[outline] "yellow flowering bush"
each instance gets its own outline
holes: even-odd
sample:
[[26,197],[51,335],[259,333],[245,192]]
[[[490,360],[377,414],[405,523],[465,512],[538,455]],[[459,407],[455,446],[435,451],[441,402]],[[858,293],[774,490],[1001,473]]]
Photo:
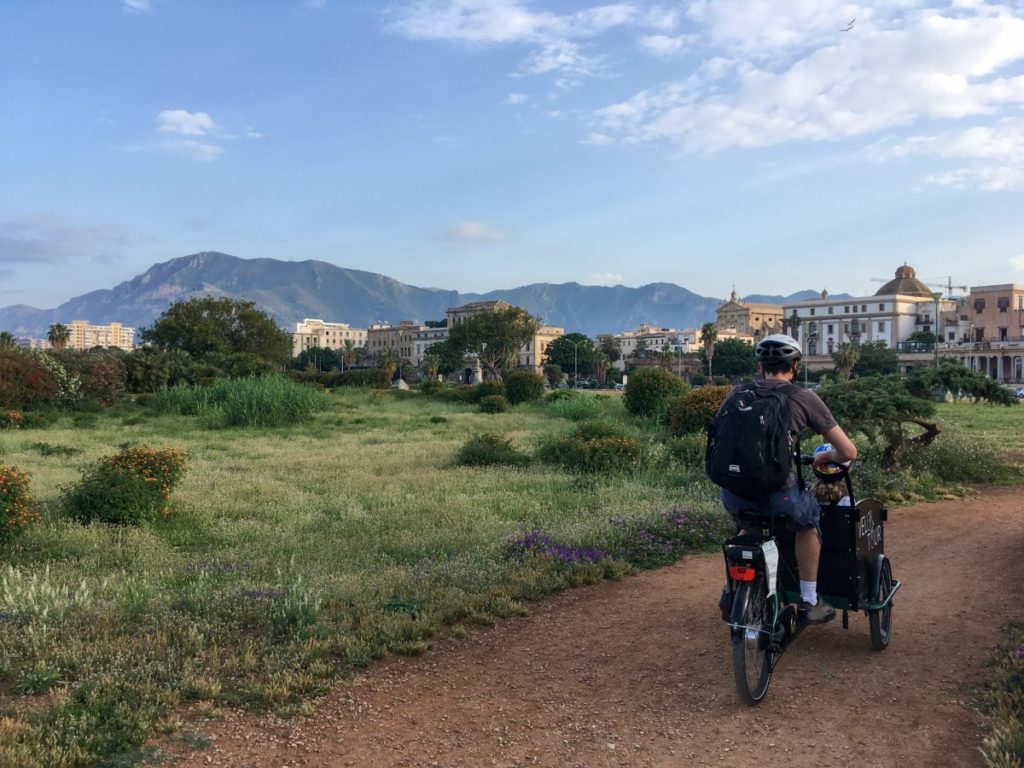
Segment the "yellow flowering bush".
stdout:
[[135,524],[161,515],[166,519],[170,513],[168,502],[174,487],[184,475],[187,468],[187,460],[183,453],[174,449],[155,449],[144,446],[129,446],[113,456],[103,458],[84,474],[80,481],[64,489],[61,499],[61,508],[65,514],[83,523],[97,521],[118,524]]
[[7,545],[29,525],[37,521],[38,517],[29,492],[30,476],[26,473],[20,472],[15,468],[0,464],[0,545]]

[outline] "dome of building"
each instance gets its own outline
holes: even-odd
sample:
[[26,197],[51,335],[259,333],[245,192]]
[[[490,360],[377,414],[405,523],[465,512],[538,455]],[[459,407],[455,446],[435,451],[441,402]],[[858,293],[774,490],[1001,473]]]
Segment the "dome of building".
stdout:
[[926,297],[932,298],[932,292],[927,285],[917,279],[915,270],[906,264],[896,269],[895,278],[882,286],[874,295],[904,295]]

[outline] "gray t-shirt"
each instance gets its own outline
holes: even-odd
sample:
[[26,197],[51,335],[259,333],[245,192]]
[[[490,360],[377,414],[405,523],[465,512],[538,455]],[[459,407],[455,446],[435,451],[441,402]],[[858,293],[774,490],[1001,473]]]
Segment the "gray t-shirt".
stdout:
[[[791,423],[790,429],[795,437],[801,436],[805,429],[809,428],[817,434],[823,435],[838,423],[819,396],[810,389],[799,388],[789,396],[789,404]],[[758,388],[776,389],[786,385],[786,381],[774,379],[763,379],[756,382]],[[792,472],[785,487],[792,487],[797,481],[795,472]]]
[[[791,431],[798,436],[807,428],[811,429],[817,434],[822,435],[838,424],[827,407],[816,393],[809,389],[799,388],[789,396],[789,403],[791,419]],[[775,389],[783,386],[787,383],[782,380],[766,380],[758,380],[755,385],[760,388]]]

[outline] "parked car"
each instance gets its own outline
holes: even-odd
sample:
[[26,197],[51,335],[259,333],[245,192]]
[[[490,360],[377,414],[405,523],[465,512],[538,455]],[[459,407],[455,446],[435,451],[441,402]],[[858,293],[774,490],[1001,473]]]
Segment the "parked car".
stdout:
[[615,383],[614,389],[617,391],[624,391],[625,386],[621,383],[617,383],[616,385]]
[[1024,386],[1016,391],[1016,397],[1020,399],[1024,399]]

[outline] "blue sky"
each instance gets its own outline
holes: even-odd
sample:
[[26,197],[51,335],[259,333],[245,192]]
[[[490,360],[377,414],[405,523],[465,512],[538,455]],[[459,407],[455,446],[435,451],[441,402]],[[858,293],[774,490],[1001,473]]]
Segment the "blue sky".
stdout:
[[312,259],[382,273],[414,285],[480,292],[535,282],[638,285],[665,280],[709,296],[819,289],[865,294],[906,260],[925,278],[973,285],[1024,280],[1024,2],[786,0],[590,1],[466,0],[266,0],[255,2],[192,0],[5,0],[0,18],[0,303],[50,307],[89,290],[111,287],[161,261],[208,249],[247,258]]

